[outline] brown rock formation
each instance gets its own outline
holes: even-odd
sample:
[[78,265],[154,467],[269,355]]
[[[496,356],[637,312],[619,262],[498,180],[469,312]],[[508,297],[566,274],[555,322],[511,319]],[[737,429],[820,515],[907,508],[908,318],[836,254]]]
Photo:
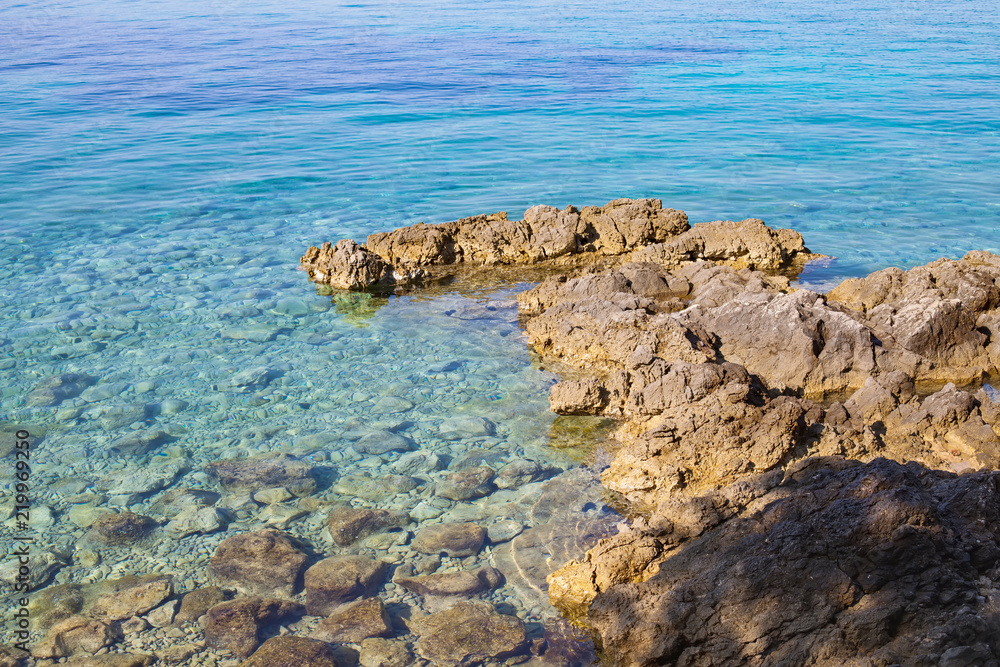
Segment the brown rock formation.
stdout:
[[250,597],[217,604],[208,611],[205,632],[206,643],[210,647],[227,650],[242,658],[250,656],[260,644],[259,633],[264,626],[291,616],[301,616],[305,609],[298,603],[268,598]]
[[384,637],[392,634],[391,620],[382,601],[378,598],[366,598],[342,606],[336,609],[326,618],[321,621],[311,637],[327,642],[358,643],[370,637]]
[[241,663],[241,667],[339,667],[334,651],[329,645],[321,641],[298,637],[273,637],[264,642],[250,658]]
[[93,653],[113,643],[117,637],[113,627],[102,622],[80,616],[72,616],[53,625],[49,630],[43,640],[33,647],[31,653],[36,658],[49,658],[56,659],[66,657],[80,652]]
[[449,667],[478,664],[487,660],[500,660],[522,653],[527,647],[524,624],[516,617],[499,614],[488,602],[459,602],[452,608],[431,614],[413,622],[413,628],[419,637],[415,646],[417,654],[434,664]]
[[385,562],[362,556],[345,555],[331,557],[318,562],[306,571],[304,579],[307,598],[306,607],[310,615],[326,615],[332,613],[337,606],[344,602],[372,594],[384,581],[387,566]]
[[224,585],[231,586],[247,594],[278,595],[289,597],[301,589],[301,580],[309,559],[287,535],[277,530],[265,529],[228,538],[221,543],[214,553],[209,566],[209,574]]
[[[1000,472],[957,475],[881,459],[868,464],[820,459],[762,485],[777,483],[742,513],[710,529],[715,519],[701,515],[702,536],[689,541],[663,523],[654,543],[667,554],[638,578],[627,572],[615,583],[604,583],[589,606],[587,620],[600,634],[611,663],[635,665],[780,664],[851,664],[862,655],[873,664],[996,664],[1000,594],[994,570],[1000,547],[996,524],[982,519],[1000,513]],[[729,504],[728,498],[705,498],[707,505]],[[969,656],[965,662],[948,662],[960,654]]]
[[[784,276],[811,257],[796,232],[769,229],[759,220],[704,222],[689,229],[683,214],[663,210],[657,200],[617,200],[604,207],[559,210],[535,206],[518,222],[499,214],[372,235],[363,249],[403,278],[379,278],[386,285],[443,265],[499,266],[542,262],[575,270],[577,276],[551,276],[517,298],[530,343],[540,355],[583,369],[552,388],[550,403],[556,413],[617,418],[620,447],[601,481],[634,505],[632,523],[548,577],[550,599],[571,618],[595,631],[613,665],[814,664],[998,665],[1000,619],[1000,542],[994,529],[1000,519],[1000,480],[995,473],[970,471],[1000,467],[1000,408],[989,391],[964,388],[997,372],[1000,360],[1000,257],[979,252],[906,271],[891,268],[838,286],[827,295],[793,288]],[[451,664],[475,659],[423,630],[416,651],[425,659]],[[417,552],[467,555],[480,547],[443,549],[452,537],[423,530],[412,543]],[[534,528],[495,548],[499,568],[521,543],[545,541]],[[316,278],[313,248],[302,261]],[[579,273],[593,258],[602,258],[595,272]]]
[[617,199],[602,206],[568,207],[562,210],[547,205],[528,208],[522,220],[509,220],[505,212],[475,216],[441,224],[420,224],[370,236],[362,247],[350,239],[309,248],[301,259],[301,265],[313,281],[340,289],[358,290],[377,289],[429,280],[444,265],[487,266],[575,262],[580,258],[624,256],[632,252],[637,261],[655,261],[672,267],[704,258],[731,263],[738,268],[784,269],[801,264],[810,256],[799,234],[790,230],[772,230],[758,220],[711,222],[690,227],[684,212],[663,208],[660,199]]

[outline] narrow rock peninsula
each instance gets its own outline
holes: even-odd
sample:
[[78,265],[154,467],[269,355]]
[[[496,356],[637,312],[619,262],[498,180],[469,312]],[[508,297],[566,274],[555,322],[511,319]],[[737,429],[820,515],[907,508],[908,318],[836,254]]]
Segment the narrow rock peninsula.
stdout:
[[363,247],[350,240],[308,249],[301,263],[315,282],[342,289],[378,290],[433,280],[463,267],[512,265],[566,267],[517,298],[530,345],[541,355],[580,369],[550,390],[551,409],[562,415],[602,415],[617,420],[618,451],[601,481],[633,506],[630,524],[548,577],[550,599],[569,619],[595,633],[609,662],[622,665],[823,664],[994,665],[1000,657],[1000,531],[1000,405],[987,381],[1000,364],[1000,257],[983,251],[905,271],[891,268],[844,282],[826,295],[791,286],[789,276],[814,257],[795,231],[771,229],[757,219],[689,224],[685,215],[652,199],[622,200],[599,207],[532,207],[517,222],[500,213],[372,235]]

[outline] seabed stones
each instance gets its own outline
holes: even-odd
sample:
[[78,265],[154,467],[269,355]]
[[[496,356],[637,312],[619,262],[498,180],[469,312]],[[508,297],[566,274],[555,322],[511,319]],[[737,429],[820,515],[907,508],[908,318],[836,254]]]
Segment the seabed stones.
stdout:
[[[37,589],[35,642],[49,626],[74,616],[89,619],[78,627],[122,629],[99,656],[75,650],[67,664],[147,664],[155,658],[166,664],[235,666],[236,660],[206,645],[201,622],[213,606],[246,599],[256,585],[264,601],[295,591],[285,603],[305,602],[307,594],[262,553],[264,567],[232,568],[231,539],[280,525],[310,567],[326,557],[357,555],[385,564],[361,602],[390,618],[390,638],[369,637],[351,642],[363,665],[408,665],[417,659],[407,618],[439,610],[434,601],[476,597],[530,620],[552,611],[518,599],[492,576],[475,586],[451,585],[490,567],[492,547],[484,542],[473,556],[424,554],[413,549],[416,534],[430,522],[475,523],[483,529],[516,514],[515,523],[530,527],[530,502],[505,495],[522,484],[530,485],[559,471],[543,448],[527,456],[521,441],[544,441],[549,421],[543,390],[551,380],[533,368],[520,340],[497,340],[497,331],[517,332],[512,298],[494,308],[451,292],[411,306],[399,300],[372,299],[373,308],[353,309],[351,323],[330,309],[329,299],[303,298],[300,286],[258,289],[261,267],[224,249],[190,250],[186,238],[152,260],[107,261],[89,280],[108,284],[80,293],[85,301],[37,303],[38,330],[22,329],[8,348],[12,364],[0,367],[14,392],[0,397],[7,412],[37,420],[46,459],[35,472],[40,487],[52,492],[36,510],[55,549],[35,554],[33,581]],[[467,500],[434,495],[439,485],[499,470],[526,457],[537,459],[539,473],[515,475],[507,486],[473,479]],[[322,618],[291,614],[259,630],[258,642],[277,632],[306,638]],[[421,595],[393,582],[394,570],[409,566],[414,576],[443,575]],[[334,525],[332,508],[371,509],[376,515]],[[517,387],[520,402],[514,424],[504,402],[492,398]],[[173,576],[172,592],[161,602],[162,584],[144,577]],[[43,373],[22,375],[27,354]],[[59,331],[67,334],[54,359],[49,352]],[[257,464],[275,464],[276,477],[266,479]],[[107,311],[107,318],[79,312],[92,308]],[[249,472],[240,480],[239,465],[250,462]],[[108,600],[92,612],[96,599],[110,595]],[[199,298],[209,284],[214,299]]]

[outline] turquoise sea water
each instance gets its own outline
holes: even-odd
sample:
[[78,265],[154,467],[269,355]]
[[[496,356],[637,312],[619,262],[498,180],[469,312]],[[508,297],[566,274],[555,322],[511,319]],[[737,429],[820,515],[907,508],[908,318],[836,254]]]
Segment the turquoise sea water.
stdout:
[[[393,431],[425,450],[458,460],[467,450],[490,450],[496,468],[520,457],[565,470],[595,457],[551,448],[566,430],[547,410],[546,390],[556,377],[533,361],[516,324],[512,285],[494,293],[477,285],[369,304],[332,303],[296,269],[308,244],[504,209],[516,218],[530,205],[600,204],[614,198],[654,196],[697,221],[754,217],[802,232],[810,249],[837,258],[803,280],[815,288],[891,265],[905,268],[976,249],[1000,251],[1000,29],[994,2],[759,2],[610,3],[542,2],[328,3],[218,0],[23,3],[0,7],[0,296],[0,416],[45,433],[35,471],[41,511],[37,528],[66,562],[55,581],[84,581],[137,570],[149,560],[111,551],[93,567],[80,562],[76,541],[86,530],[69,516],[74,504],[52,484],[70,476],[111,504],[151,513],[164,489],[214,487],[200,470],[215,459],[279,450],[305,454],[342,476],[398,471],[400,454],[361,456],[350,445],[366,431]],[[205,557],[223,537],[263,525],[252,506],[223,532],[185,537],[181,547],[151,547],[160,565],[193,586],[204,579]],[[108,473],[180,463],[178,475],[138,498],[97,489]],[[29,406],[27,395],[44,377],[69,372],[87,374],[91,392],[50,407]],[[485,506],[525,501],[509,491],[485,500],[441,505],[445,514],[425,520],[498,520]],[[120,456],[107,449],[117,438],[159,430],[168,435],[162,450],[143,457]],[[448,419],[488,418],[492,431],[453,438]],[[379,502],[410,510],[435,498],[429,486]],[[320,513],[288,525],[311,540],[322,522]],[[545,611],[509,594],[528,619]],[[260,382],[241,385],[232,378],[256,368]],[[423,471],[429,485],[448,469]]]

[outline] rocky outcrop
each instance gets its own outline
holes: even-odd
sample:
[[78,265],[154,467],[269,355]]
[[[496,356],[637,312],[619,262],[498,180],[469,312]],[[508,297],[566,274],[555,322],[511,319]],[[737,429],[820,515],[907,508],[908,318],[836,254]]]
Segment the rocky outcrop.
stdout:
[[[865,465],[841,459],[817,459],[762,484],[770,488],[738,515],[721,521],[701,513],[702,536],[690,540],[688,526],[678,531],[663,521],[649,538],[661,551],[655,565],[638,578],[627,572],[616,582],[602,581],[586,615],[588,621],[599,633],[612,664],[748,664],[851,664],[862,655],[873,664],[937,665],[942,664],[997,664],[1000,590],[994,579],[1000,539],[993,517],[1000,513],[1000,473],[978,473],[961,476],[881,459]],[[705,497],[705,506],[730,505],[731,499]]]
[[[974,387],[1000,367],[1000,257],[981,252],[905,271],[889,269],[841,285],[826,295],[793,287],[786,276],[811,257],[798,233],[767,228],[760,220],[695,224],[652,200],[618,200],[600,208],[531,208],[519,222],[497,214],[373,235],[359,252],[383,269],[374,286],[398,284],[449,266],[543,265],[564,268],[569,275],[548,277],[517,299],[530,344],[543,358],[578,368],[550,390],[550,405],[559,414],[616,418],[618,448],[601,481],[630,505],[632,518],[610,537],[600,516],[569,534],[592,546],[586,557],[551,573],[550,555],[563,520],[534,527],[491,525],[491,550],[510,585],[519,585],[515,571],[549,572],[547,594],[566,615],[596,633],[611,664],[915,664],[999,664],[1000,577],[994,567],[1000,551],[996,533],[1000,496],[997,473],[975,472],[1000,468],[1000,408],[989,389]],[[461,618],[435,614],[415,624],[419,656],[443,664],[464,664],[488,653],[454,646]],[[433,492],[446,498],[469,499],[508,485],[509,475],[478,460],[442,476]],[[463,557],[481,549],[483,528],[462,524],[423,528],[410,546],[418,552]],[[396,579],[423,596],[479,593],[482,584],[469,573]],[[420,625],[438,618],[451,636]],[[302,263],[317,278],[313,248]],[[486,613],[486,608],[463,608],[465,616]]]
[[747,219],[739,222],[729,221],[718,221],[695,224],[690,230],[667,242],[654,243],[634,252],[629,259],[640,262],[652,262],[662,266],[673,267],[700,260],[707,260],[730,265],[737,269],[781,270],[803,265],[805,261],[813,257],[805,246],[802,236],[793,230],[783,229],[771,229],[760,219]]
[[772,230],[758,220],[711,222],[690,227],[684,212],[663,208],[660,199],[617,199],[602,206],[568,207],[562,210],[547,205],[528,208],[522,220],[509,220],[505,212],[475,216],[432,226],[423,223],[369,236],[363,247],[350,239],[309,248],[299,263],[315,282],[341,289],[360,290],[384,288],[429,280],[443,266],[473,266],[528,265],[574,261],[584,257],[618,257],[633,253],[641,260],[674,266],[702,259],[730,262],[739,268],[785,269],[810,257],[799,234],[790,230]]
[[[587,370],[583,375],[556,384],[549,395],[553,410],[562,414],[605,415],[621,420],[616,436],[622,446],[601,480],[644,514],[629,529],[599,543],[582,562],[573,562],[548,577],[550,598],[563,612],[594,629],[622,664],[808,664],[829,653],[838,664],[851,655],[867,655],[879,646],[905,664],[935,664],[945,656],[970,655],[971,665],[990,660],[993,654],[975,642],[991,635],[976,621],[967,646],[953,632],[928,654],[917,653],[914,642],[945,619],[912,608],[913,624],[881,636],[862,611],[875,604],[829,573],[842,565],[805,564],[798,552],[758,554],[786,576],[773,608],[794,610],[793,591],[816,589],[814,620],[790,610],[766,628],[756,620],[771,599],[758,588],[741,599],[756,610],[743,618],[745,646],[720,626],[671,626],[679,600],[699,599],[689,588],[661,606],[646,603],[656,595],[651,587],[670,562],[676,577],[698,577],[702,563],[673,556],[679,545],[724,538],[729,525],[755,526],[748,517],[788,492],[782,476],[805,460],[823,460],[818,470],[839,472],[846,457],[873,467],[882,456],[919,467],[957,472],[1000,467],[1000,411],[987,392],[956,387],[995,371],[992,326],[997,313],[998,258],[974,254],[958,262],[943,261],[908,272],[891,270],[842,285],[827,295],[792,289],[784,278],[703,262],[672,268],[646,261],[573,278],[553,277],[518,297],[530,342],[539,353]],[[957,548],[937,547],[938,560],[927,560],[927,570],[938,571],[960,556]],[[712,571],[714,586],[729,586],[735,561]],[[852,632],[866,637],[833,646],[823,635]],[[817,518],[838,503],[834,494],[816,501]],[[720,596],[716,611],[729,622],[738,615]],[[697,605],[686,623],[703,623],[711,612]],[[850,632],[835,623],[857,611]],[[646,248],[630,258],[652,259]],[[817,519],[813,531],[821,535],[824,520]]]

